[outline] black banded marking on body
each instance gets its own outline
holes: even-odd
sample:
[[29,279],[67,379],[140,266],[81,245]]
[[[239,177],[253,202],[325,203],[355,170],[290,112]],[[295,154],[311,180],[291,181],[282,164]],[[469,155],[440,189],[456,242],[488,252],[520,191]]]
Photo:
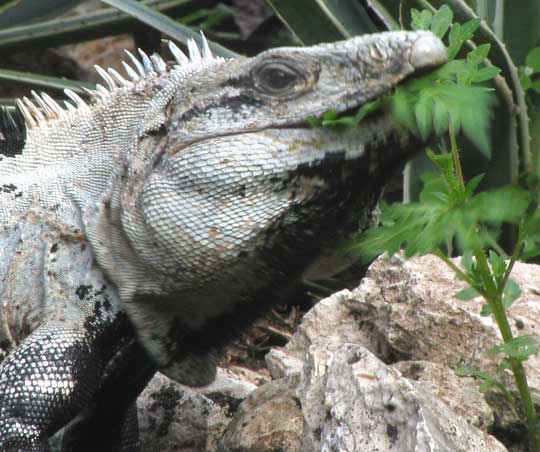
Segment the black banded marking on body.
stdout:
[[13,158],[21,154],[25,143],[26,131],[26,127],[22,116],[18,110],[12,112],[3,107],[0,110],[0,162],[4,157]]

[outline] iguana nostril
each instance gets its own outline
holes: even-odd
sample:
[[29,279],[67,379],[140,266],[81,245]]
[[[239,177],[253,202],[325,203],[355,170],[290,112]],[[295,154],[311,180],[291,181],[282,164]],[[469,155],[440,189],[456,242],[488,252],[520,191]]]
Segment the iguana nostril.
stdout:
[[420,34],[413,44],[410,56],[410,62],[415,69],[421,69],[427,67],[433,67],[445,63],[447,60],[447,52],[441,40],[433,34],[429,32],[425,32]]

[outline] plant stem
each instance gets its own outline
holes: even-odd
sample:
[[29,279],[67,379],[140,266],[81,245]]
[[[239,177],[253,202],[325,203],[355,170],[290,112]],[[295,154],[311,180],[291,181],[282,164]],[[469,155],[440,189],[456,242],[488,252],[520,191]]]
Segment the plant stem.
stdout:
[[443,261],[447,266],[451,268],[458,277],[462,280],[466,282],[473,287],[474,282],[471,278],[458,267],[439,249],[436,249],[432,252]]
[[462,171],[458,148],[454,131],[451,123],[449,123],[449,132],[451,144],[451,150],[453,158],[456,175],[458,181],[461,187],[464,187],[464,179]]
[[[491,307],[496,322],[505,344],[513,341],[513,335],[502,302],[502,294],[504,289],[504,285],[497,286],[494,281],[485,253],[477,239],[473,251],[477,264],[481,273],[485,289],[484,297]],[[540,425],[538,422],[537,414],[533,403],[524,368],[521,361],[509,356],[507,358],[514,376],[521,399],[527,420],[529,437],[532,448],[534,452],[540,452]],[[505,284],[508,278],[505,274]],[[512,256],[513,259],[518,254]]]

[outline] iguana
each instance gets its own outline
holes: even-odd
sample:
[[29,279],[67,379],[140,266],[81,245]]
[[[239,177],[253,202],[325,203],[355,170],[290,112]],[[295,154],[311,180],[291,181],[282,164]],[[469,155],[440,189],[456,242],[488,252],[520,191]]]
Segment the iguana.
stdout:
[[285,298],[288,289],[335,239],[358,229],[358,212],[372,210],[388,172],[418,143],[386,113],[364,120],[359,127],[342,130],[309,127],[305,119],[332,109],[342,114],[384,94],[412,73],[444,63],[447,55],[441,41],[429,32],[393,32],[369,35],[312,47],[271,49],[251,58],[223,59],[212,55],[205,40],[200,48],[190,40],[188,58],[172,43],[173,64],[142,52],[125,65],[127,76],[97,68],[106,84],[91,92],[94,100],[87,102],[70,90],[65,91],[71,102],[64,108],[44,93],[17,102],[25,124],[5,128],[0,136],[0,336],[3,347],[15,349],[0,365],[0,451],[48,451],[48,438],[67,423],[63,450],[136,451],[135,398],[157,369],[181,383],[197,387],[213,381],[215,371],[213,352],[267,308]]

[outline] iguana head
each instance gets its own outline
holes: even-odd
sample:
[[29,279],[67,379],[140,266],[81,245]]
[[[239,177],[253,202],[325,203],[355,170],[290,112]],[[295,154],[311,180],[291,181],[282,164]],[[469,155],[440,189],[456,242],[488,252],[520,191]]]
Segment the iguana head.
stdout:
[[376,116],[355,129],[339,130],[308,127],[307,116],[320,116],[329,109],[342,113],[384,94],[413,73],[442,64],[446,59],[446,52],[440,40],[428,32],[394,32],[357,37],[346,41],[304,48],[282,48],[266,51],[252,58],[212,59],[206,50],[202,56],[192,48],[191,63],[172,48],[181,66],[173,68],[154,90],[137,138],[132,145],[112,206],[121,229],[104,238],[115,259],[100,261],[120,288],[125,310],[135,326],[143,344],[166,373],[188,384],[206,383],[210,374],[205,355],[235,324],[249,321],[267,304],[276,300],[334,238],[357,227],[360,211],[372,210],[389,167],[405,156],[411,137],[388,116]]

